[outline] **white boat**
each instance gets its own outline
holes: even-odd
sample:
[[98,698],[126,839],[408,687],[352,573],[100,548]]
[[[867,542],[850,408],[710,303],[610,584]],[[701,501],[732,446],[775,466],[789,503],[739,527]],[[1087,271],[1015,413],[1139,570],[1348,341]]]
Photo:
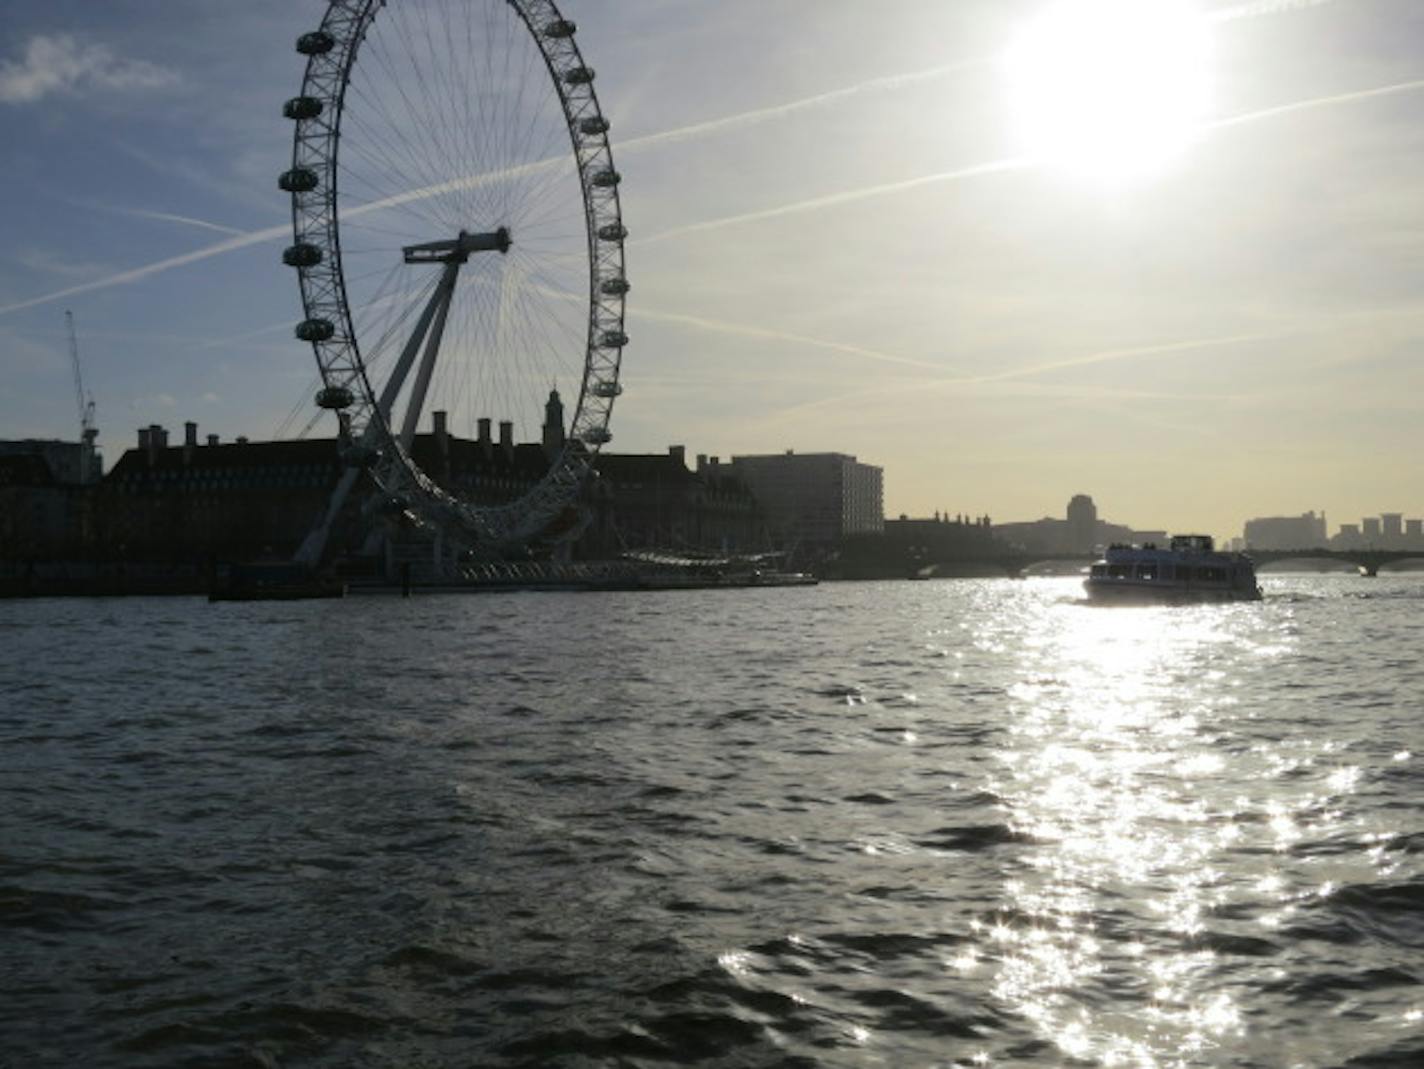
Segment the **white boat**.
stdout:
[[1262,596],[1251,558],[1241,553],[1216,551],[1210,535],[1176,535],[1171,538],[1169,546],[1161,547],[1154,544],[1109,546],[1103,559],[1093,564],[1084,585],[1087,595],[1095,601],[1202,601],[1259,600]]

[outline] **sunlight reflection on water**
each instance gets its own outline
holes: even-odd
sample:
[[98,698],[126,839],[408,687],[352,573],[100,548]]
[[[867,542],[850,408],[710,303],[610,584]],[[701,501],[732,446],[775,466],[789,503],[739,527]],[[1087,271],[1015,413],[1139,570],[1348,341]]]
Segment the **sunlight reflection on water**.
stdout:
[[[1231,993],[1199,982],[1216,955],[1197,944],[1205,914],[1223,901],[1222,875],[1214,861],[1241,838],[1242,793],[1250,790],[1227,759],[1232,681],[1217,667],[1219,647],[1244,641],[1233,607],[1102,609],[1070,601],[1039,601],[1023,606],[1030,618],[1014,624],[1034,639],[1022,647],[1020,681],[1010,689],[1010,733],[996,790],[1009,808],[1011,823],[1038,843],[1019,874],[1005,885],[1006,915],[987,934],[1000,963],[995,992],[1054,1038],[1063,1054],[1113,1065],[1181,1065],[1181,1057],[1240,1035],[1240,1011]],[[1145,924],[1160,935],[1149,954],[1135,933]],[[1282,655],[1290,644],[1274,640],[1266,657]]]

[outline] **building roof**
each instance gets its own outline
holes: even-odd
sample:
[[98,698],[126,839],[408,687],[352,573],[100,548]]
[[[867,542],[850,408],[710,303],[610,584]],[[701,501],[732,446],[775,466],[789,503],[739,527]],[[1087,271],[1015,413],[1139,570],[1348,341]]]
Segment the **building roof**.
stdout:
[[201,444],[194,446],[191,463],[185,462],[185,445],[179,444],[156,449],[150,464],[148,449],[129,448],[111,469],[104,481],[121,481],[127,477],[141,475],[156,470],[165,472],[193,467],[208,469],[245,469],[297,465],[335,465],[339,462],[334,438],[237,443]]
[[602,477],[613,483],[643,483],[661,481],[666,483],[685,484],[696,482],[696,475],[687,468],[684,460],[669,454],[616,454],[601,452],[594,461],[594,467]]
[[35,487],[56,485],[56,480],[50,466],[44,457],[36,454],[18,454],[14,455],[0,455],[0,487],[11,486]]
[[[191,461],[185,458],[187,446],[170,444],[154,451],[151,464],[148,450],[137,446],[126,451],[107,476],[116,481],[154,471],[179,471],[192,468],[212,470],[235,469],[249,470],[276,467],[322,465],[336,467],[341,462],[334,437],[260,442],[201,444],[193,446]],[[515,444],[512,464],[499,444],[494,442],[487,458],[480,442],[449,435],[450,459],[452,471],[527,478],[541,478],[548,466],[541,444]],[[432,475],[444,469],[435,434],[416,434],[411,451],[416,463]]]
[[[198,444],[192,447],[191,459],[184,459],[188,448],[181,444],[155,449],[150,463],[149,450],[141,447],[129,448],[106,475],[106,484],[192,470],[252,474],[267,469],[317,466],[335,468],[340,464],[335,438],[306,439],[240,443]],[[701,485],[723,493],[750,494],[745,484],[728,466],[700,476],[687,468],[684,458],[669,453],[647,454],[618,454],[602,452],[594,459],[594,470],[612,485],[660,483],[683,488]],[[478,476],[534,482],[548,472],[549,460],[541,443],[517,443],[509,453],[497,442],[487,443],[447,434],[449,472],[450,476]],[[414,461],[428,474],[438,479],[446,475],[446,460],[435,433],[416,434],[411,451]]]

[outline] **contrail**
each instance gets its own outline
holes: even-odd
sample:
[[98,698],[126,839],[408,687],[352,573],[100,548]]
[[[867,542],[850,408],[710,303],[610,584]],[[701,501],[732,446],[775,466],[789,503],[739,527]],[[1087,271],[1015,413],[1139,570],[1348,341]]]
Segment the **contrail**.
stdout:
[[0,315],[6,314],[83,293],[137,281],[168,270],[203,260],[232,251],[291,235],[290,227],[285,225],[246,233],[193,251],[47,294],[0,306]]
[[[633,138],[615,146],[620,153],[726,130],[747,127],[806,110],[824,107],[865,92],[886,91],[923,82],[982,65],[986,61],[976,60],[938,66],[907,74],[882,77],[805,98]],[[231,231],[232,239],[73,287],[1,306],[0,316],[83,293],[140,280],[165,271],[256,244],[276,240],[290,233],[289,226],[279,226],[248,232]],[[473,188],[565,164],[568,158],[559,155],[504,171],[471,176],[401,193],[343,213],[343,220],[453,191]],[[131,213],[225,230],[212,224],[165,213],[150,213],[134,209]]]
[[1245,3],[1214,13],[1210,16],[1212,21],[1225,21],[1266,16],[1286,13],[1291,11],[1323,6],[1336,0],[1256,0],[1256,2]]
[[1261,341],[1276,340],[1307,332],[1309,328],[1301,327],[1292,329],[1217,336],[1150,345],[1098,351],[1093,353],[986,375],[954,380],[942,380],[940,385],[963,384],[983,384],[1031,377],[1050,372],[1139,357],[1161,355]]
[[[678,236],[819,209],[897,193],[921,187],[1036,167],[1036,161],[1023,157],[997,160],[915,178],[842,192],[671,228],[629,243],[635,245],[647,245]],[[1415,80],[1386,86],[1320,97],[1226,117],[1203,124],[1206,130],[1224,129],[1294,113],[1417,91],[1424,88],[1424,80]]]
[[[82,293],[136,281],[173,269],[239,249],[290,236],[292,232],[289,223],[249,232],[240,232],[227,240],[182,254],[86,283],[0,307],[1,315]],[[470,176],[408,191],[365,204],[341,213],[343,221],[456,190],[469,189],[534,172],[552,165],[555,161],[551,159],[523,165],[503,171]]]
[[[1105,350],[986,375],[931,378],[900,381],[847,394],[817,399],[777,410],[777,416],[862,401],[869,396],[881,396],[935,388],[983,385],[1026,379],[1050,372],[1110,362],[1260,342],[1278,341],[1346,329],[1359,322],[1376,323],[1382,318],[1407,319],[1424,316],[1424,306],[1412,305],[1394,309],[1351,312],[1324,319],[1271,330],[1248,332]],[[1211,395],[1170,394],[1161,396],[1211,399]]]
[[827,195],[760,210],[671,228],[629,243],[635,245],[645,245],[696,232],[836,206],[861,200],[898,193],[925,186],[1027,168],[1033,163],[1025,158],[1007,158],[945,172]]
[[[944,370],[943,365],[836,341],[767,328],[681,313],[661,311],[637,304],[628,309],[629,318],[671,323],[709,331],[765,340],[779,341],[848,354],[886,363],[892,363],[939,372]],[[572,302],[587,301],[587,294],[561,290],[545,285],[531,285],[531,289],[545,296]]]
[[1028,378],[1053,371],[1139,357],[1169,354],[1258,341],[1275,340],[1310,332],[1308,326],[1292,329],[1227,335],[1100,351],[1050,362],[985,375],[930,378],[888,384],[867,390],[809,401],[777,411],[783,413],[814,410],[864,398],[869,395],[883,395],[946,387],[984,385]]
[[915,367],[940,372],[944,370],[942,365],[849,344],[767,328],[732,323],[684,314],[658,311],[634,305],[629,310],[630,317],[673,323],[706,330],[766,340],[781,341],[834,351],[879,361]]
[[780,104],[692,124],[670,130],[634,137],[615,146],[619,152],[677,141],[722,131],[747,127],[829,105],[870,92],[895,90],[934,80],[967,70],[991,65],[992,60],[976,59],[938,66],[911,73],[876,78],[850,86]]
[[144,218],[178,223],[236,236],[246,234],[242,230],[209,222],[199,219],[171,213],[142,209],[119,207],[110,209],[126,215]]
[[229,347],[234,347],[261,337],[273,334],[291,332],[294,327],[290,319],[281,323],[273,324],[229,337],[212,339],[196,344],[195,349],[202,350]]
[[[673,228],[641,240],[645,244],[683,234],[843,204],[915,188],[1020,169],[1031,165],[1023,158],[1009,158],[883,185],[838,193],[748,213]],[[239,234],[221,242],[78,285],[0,306],[0,316],[84,293],[133,282],[176,268],[257,244],[281,239],[291,233],[286,224]],[[343,213],[343,220],[426,198],[455,189],[470,188],[556,165],[563,157],[529,163],[508,173],[496,172],[466,177],[385,198]],[[1217,120],[1207,128],[1223,128],[1319,107],[1339,105],[1424,88],[1424,80],[1410,82],[1313,99]],[[625,147],[637,147],[683,136],[682,128],[631,140]],[[741,117],[733,116],[712,122],[726,126],[734,125]],[[817,97],[779,107],[806,108]],[[778,111],[774,107],[741,114],[751,116]],[[887,83],[893,79],[876,79],[874,84]],[[912,79],[926,74],[906,76]]]
[[1211,122],[1207,129],[1227,128],[1303,111],[1412,92],[1424,89],[1424,78],[1371,89],[1354,91],[1292,103],[1227,117]]

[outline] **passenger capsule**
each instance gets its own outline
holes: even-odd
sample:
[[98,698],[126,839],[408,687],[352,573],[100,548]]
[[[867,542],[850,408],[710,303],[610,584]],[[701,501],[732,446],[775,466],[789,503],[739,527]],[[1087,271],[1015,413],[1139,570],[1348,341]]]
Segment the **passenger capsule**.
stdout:
[[602,188],[609,188],[616,187],[621,181],[621,176],[617,171],[610,169],[604,169],[592,174],[591,181],[594,186]]
[[302,34],[297,40],[296,47],[297,52],[310,56],[329,53],[335,45],[335,38],[323,29]]
[[620,348],[627,345],[629,340],[628,335],[619,329],[614,331],[607,331],[602,334],[600,340],[601,347],[606,348]]
[[604,280],[599,287],[601,293],[608,296],[623,296],[630,292],[631,286],[627,280],[621,277]]
[[606,241],[623,241],[628,235],[628,230],[622,223],[609,223],[599,228],[597,232],[599,238]]
[[304,242],[300,242],[285,249],[282,258],[284,263],[289,266],[303,268],[315,266],[321,263],[323,259],[323,252],[318,246]]
[[278,185],[281,190],[292,193],[309,192],[317,187],[319,180],[316,172],[308,168],[295,168],[282,173],[279,177]]
[[607,399],[611,399],[620,396],[623,391],[621,384],[609,381],[596,383],[592,391],[596,397]]
[[315,400],[318,407],[325,409],[338,411],[350,407],[354,402],[354,394],[349,388],[342,386],[327,386],[317,392]]
[[307,96],[300,96],[289,99],[283,106],[283,117],[294,120],[304,120],[314,118],[320,115],[324,106],[323,101],[319,98]]
[[591,445],[599,445],[606,444],[611,441],[612,434],[604,427],[598,427],[585,431],[581,437],[584,442]]
[[565,71],[562,76],[564,83],[570,85],[586,85],[592,83],[595,78],[595,71],[591,68],[580,66]]
[[577,27],[575,23],[569,20],[560,19],[546,24],[542,32],[546,38],[557,39],[571,38],[576,33]]
[[335,335],[335,326],[330,320],[319,318],[313,318],[302,321],[295,327],[295,336],[300,340],[308,342],[320,342],[328,340]]
[[579,125],[580,132],[586,135],[593,136],[607,133],[610,128],[610,122],[601,116],[595,116],[582,119]]

